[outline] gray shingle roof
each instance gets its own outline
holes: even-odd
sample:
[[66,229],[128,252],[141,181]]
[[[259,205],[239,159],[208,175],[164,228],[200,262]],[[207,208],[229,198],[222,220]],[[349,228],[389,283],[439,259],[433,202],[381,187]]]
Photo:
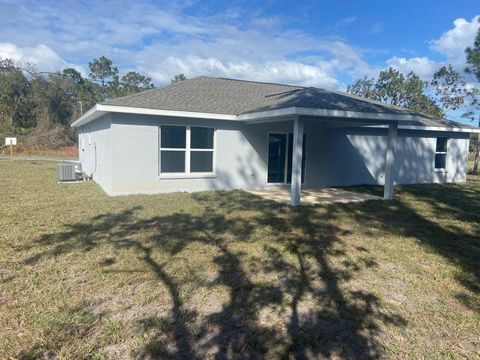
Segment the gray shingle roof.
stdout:
[[404,115],[422,115],[422,120],[412,122],[416,125],[435,126],[442,126],[469,127],[444,119],[438,119],[427,116],[405,109],[387,105],[367,99],[335,91],[330,91],[318,88],[287,85],[202,76],[166,86],[145,91],[111,100],[102,104],[155,109],[238,115],[261,111],[280,109],[292,107],[376,113]]

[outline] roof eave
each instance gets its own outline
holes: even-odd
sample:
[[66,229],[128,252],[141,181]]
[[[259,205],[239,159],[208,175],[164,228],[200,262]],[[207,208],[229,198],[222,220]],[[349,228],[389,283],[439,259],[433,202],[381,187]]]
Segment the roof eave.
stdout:
[[[370,113],[341,110],[321,109],[292,107],[254,112],[239,115],[197,112],[130,107],[104,104],[97,104],[70,125],[73,127],[78,127],[86,124],[102,116],[107,113],[120,113],[144,115],[151,115],[190,118],[197,118],[221,120],[235,121],[239,121],[247,123],[253,123],[269,121],[288,118],[294,116],[308,116],[330,118],[341,118],[353,120],[371,120],[380,121],[384,123],[391,121],[413,121],[422,119],[420,115],[404,114]],[[441,126],[437,127],[427,126],[413,126],[412,129],[418,130],[441,131],[452,131],[461,132],[480,133],[480,129],[456,127],[449,127]]]

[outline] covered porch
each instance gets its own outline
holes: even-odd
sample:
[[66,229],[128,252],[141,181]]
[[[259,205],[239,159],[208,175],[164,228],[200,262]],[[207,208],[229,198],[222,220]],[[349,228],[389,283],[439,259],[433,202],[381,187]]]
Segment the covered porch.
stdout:
[[[385,137],[385,148],[376,155],[381,157],[384,190],[383,199],[390,201],[393,197],[395,160],[399,123],[410,120],[407,115],[404,119],[397,115],[385,117],[380,114],[350,113],[345,111],[341,114],[328,114],[331,116],[315,116],[316,114],[289,116],[275,116],[249,122],[253,128],[257,124],[268,125],[269,140],[267,154],[267,189],[250,191],[267,199],[283,202],[290,202],[293,207],[302,203],[307,204],[377,200],[381,197],[355,193],[334,187],[342,184],[320,185],[305,180],[309,177],[312,181],[312,157],[319,155],[310,153],[310,169],[308,169],[305,153],[309,153],[308,149],[313,143],[322,141],[319,136],[320,132],[327,133],[333,129],[360,129],[369,135]],[[274,149],[286,149],[271,162],[272,154],[270,148],[274,140]],[[281,123],[285,124],[291,134],[278,132],[274,129]],[[317,175],[322,172],[328,172],[328,168],[323,168],[322,164],[317,163],[313,167]],[[280,171],[274,171],[272,177],[270,162],[279,164]],[[349,167],[355,161],[352,157],[348,163],[338,164],[339,166]],[[315,124],[315,130],[310,125],[310,132],[304,130],[309,125]],[[305,146],[305,141],[309,146]],[[333,159],[335,154],[331,154]]]

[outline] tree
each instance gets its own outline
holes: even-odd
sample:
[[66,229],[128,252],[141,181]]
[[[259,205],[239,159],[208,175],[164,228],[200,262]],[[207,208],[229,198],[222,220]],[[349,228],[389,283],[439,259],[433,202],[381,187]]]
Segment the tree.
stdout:
[[460,74],[455,70],[453,68],[451,64],[447,66],[443,66],[435,72],[431,83],[436,90],[436,94],[439,99],[443,109],[447,110],[448,109],[455,110],[461,107],[464,103],[466,92],[466,85]]
[[21,142],[35,144],[44,144],[50,146],[58,146],[74,143],[75,136],[70,124],[81,115],[80,108],[89,109],[97,103],[104,100],[105,96],[116,97],[148,89],[153,87],[152,79],[132,70],[119,79],[118,70],[109,59],[102,56],[89,64],[90,68],[89,78],[84,78],[80,72],[73,68],[66,68],[61,71],[52,73],[38,72],[32,67],[27,64],[21,64],[9,59],[0,60],[0,134],[21,136]]
[[171,79],[171,83],[177,83],[188,79],[184,73],[177,73],[179,74],[175,74],[173,78]]
[[106,94],[107,92],[107,97],[112,99],[115,98],[125,95],[123,91],[122,85],[120,82],[119,76],[118,75],[114,75],[109,83],[107,87]]
[[62,75],[67,78],[74,82],[76,86],[71,89],[72,91],[71,95],[72,100],[75,104],[75,111],[72,116],[75,118],[81,115],[79,110],[80,104],[83,109],[88,109],[95,105],[98,102],[103,100],[103,92],[99,85],[93,82],[88,79],[83,78],[80,72],[75,69],[71,68],[67,68],[63,70]]
[[[480,28],[474,41],[473,47],[467,47],[465,50],[467,66],[462,73],[457,71],[450,65],[441,67],[434,75],[432,83],[445,109],[450,109],[455,110],[461,108],[465,109],[463,116],[472,120],[478,117],[478,127],[480,127]],[[473,173],[477,175],[479,166],[480,152],[480,134],[478,134],[476,144]]]
[[41,127],[44,130],[58,125],[65,126],[69,126],[69,121],[73,115],[76,101],[75,84],[72,80],[59,74],[50,74],[46,76],[38,75],[32,79],[32,87],[36,104],[37,120],[37,127]]
[[[11,128],[15,126],[19,116],[25,115],[25,111],[20,111],[28,101],[28,97],[30,89],[29,81],[17,63],[10,59],[5,59],[0,61],[0,114],[3,125],[5,125]],[[30,121],[23,118],[23,122],[27,123]]]
[[130,71],[125,75],[121,78],[121,82],[124,94],[129,94],[138,92],[149,89],[155,86],[151,83],[152,79],[134,71]]
[[80,72],[73,68],[64,68],[62,72],[63,76],[67,77],[68,78],[78,85],[82,85],[84,82],[84,80]]
[[413,111],[424,113],[431,116],[438,117],[443,116],[443,111],[436,103],[434,99],[425,94],[428,84],[420,79],[418,75],[412,72],[405,76],[396,69],[390,68],[380,72],[377,79],[369,78],[365,77],[356,81],[347,87],[347,93],[353,94],[395,106],[404,107]]
[[106,83],[111,81],[114,77],[118,75],[118,71],[117,67],[113,66],[112,61],[104,56],[100,56],[102,57],[93,60],[93,62],[89,63],[90,74],[89,75],[92,80],[100,82],[102,89],[103,97],[105,100],[106,90]]
[[372,78],[368,78],[366,75],[364,78],[357,80],[352,84],[347,86],[347,93],[354,94],[362,97],[371,99],[378,100],[377,95],[375,89],[375,80]]

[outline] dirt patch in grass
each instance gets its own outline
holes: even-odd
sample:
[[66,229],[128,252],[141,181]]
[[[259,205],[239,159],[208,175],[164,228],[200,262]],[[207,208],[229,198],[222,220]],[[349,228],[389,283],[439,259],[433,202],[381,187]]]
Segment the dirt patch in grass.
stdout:
[[[475,179],[460,185],[421,185],[396,187],[396,200],[295,208],[262,199],[241,191],[108,198],[93,182],[65,185],[57,184],[54,162],[0,162],[0,200],[3,206],[0,220],[0,357],[77,359],[90,358],[313,358],[479,358],[480,284],[480,182]],[[357,191],[377,192],[376,188],[362,188]]]

